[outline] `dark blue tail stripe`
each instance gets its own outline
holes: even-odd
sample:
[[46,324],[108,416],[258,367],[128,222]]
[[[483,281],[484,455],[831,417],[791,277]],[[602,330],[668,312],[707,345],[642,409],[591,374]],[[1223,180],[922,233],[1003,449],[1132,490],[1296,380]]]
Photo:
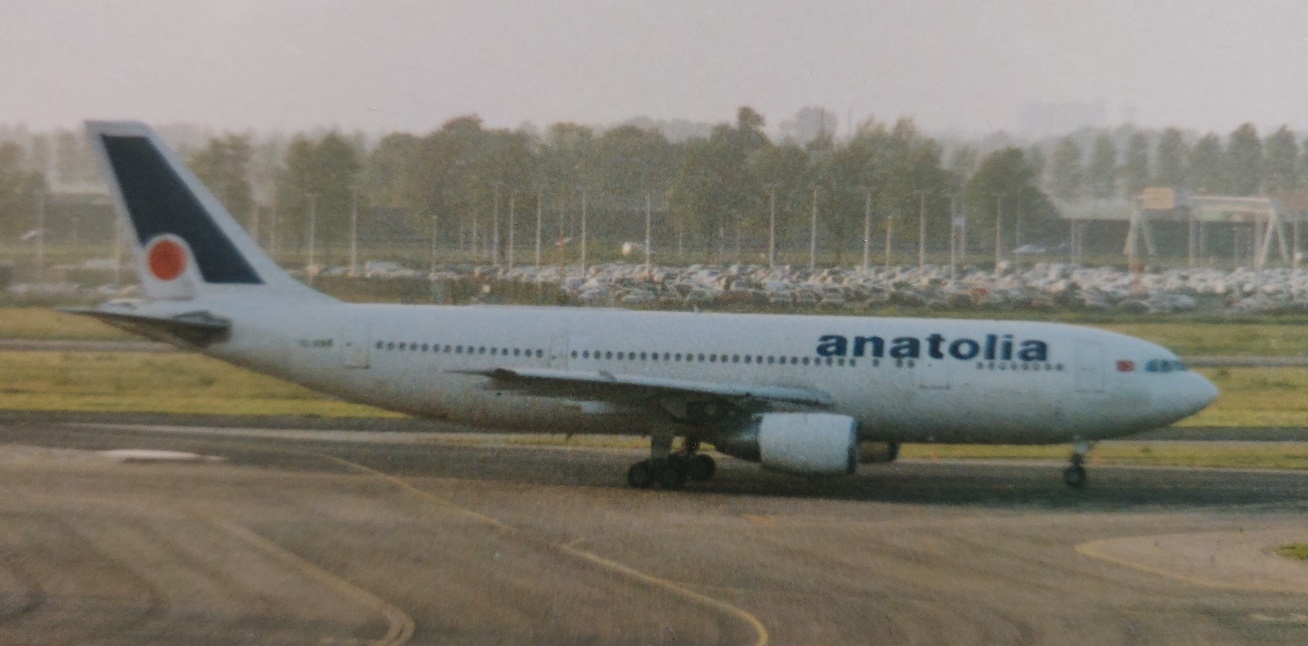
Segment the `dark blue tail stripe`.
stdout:
[[262,284],[260,277],[204,209],[199,201],[148,138],[139,136],[122,136],[102,135],[104,146],[141,245],[161,234],[173,234],[186,241],[195,257],[201,275],[206,283],[247,284]]

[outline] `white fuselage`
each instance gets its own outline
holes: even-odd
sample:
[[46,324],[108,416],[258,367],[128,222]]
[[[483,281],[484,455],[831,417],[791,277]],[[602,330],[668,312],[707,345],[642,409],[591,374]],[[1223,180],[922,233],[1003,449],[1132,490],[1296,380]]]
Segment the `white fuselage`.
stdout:
[[[284,306],[273,300],[219,299],[202,305],[233,322],[231,339],[204,350],[213,356],[350,400],[416,415],[487,428],[570,433],[646,433],[666,420],[609,402],[532,395],[500,387],[482,372],[500,368],[542,368],[710,382],[803,388],[830,394],[833,403],[826,411],[855,417],[862,440],[910,442],[1053,443],[1123,436],[1169,424],[1202,409],[1216,393],[1207,379],[1182,369],[1171,351],[1129,336],[1085,327],[1034,322],[825,316],[718,314],[541,307],[371,305],[325,301]],[[157,310],[191,311],[201,303],[155,302]],[[1146,371],[1152,360],[1178,369]]]

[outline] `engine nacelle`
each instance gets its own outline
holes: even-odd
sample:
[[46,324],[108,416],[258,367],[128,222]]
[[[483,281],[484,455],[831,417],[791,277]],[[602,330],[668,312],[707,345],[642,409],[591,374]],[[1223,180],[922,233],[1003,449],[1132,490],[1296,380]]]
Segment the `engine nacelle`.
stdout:
[[864,464],[885,463],[895,462],[899,454],[900,446],[899,442],[860,442],[859,447],[860,462]]
[[755,417],[754,422],[744,429],[727,437],[719,438],[714,444],[718,450],[735,457],[760,462],[764,468],[800,475],[852,475],[859,461],[859,444],[857,438],[857,423],[852,417],[825,413],[766,413]]

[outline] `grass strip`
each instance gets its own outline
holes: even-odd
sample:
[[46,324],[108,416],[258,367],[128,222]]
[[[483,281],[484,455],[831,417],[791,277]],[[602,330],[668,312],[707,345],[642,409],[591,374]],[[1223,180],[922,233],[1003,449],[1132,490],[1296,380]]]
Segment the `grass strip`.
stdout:
[[[400,417],[372,407],[350,404],[274,378],[262,376],[201,355],[184,353],[78,352],[34,352],[0,351],[0,409],[39,411],[99,411],[184,414],[283,415],[334,417]],[[1202,370],[1222,391],[1217,401],[1205,411],[1180,423],[1184,427],[1308,427],[1308,368],[1227,368]]]
[[0,409],[31,411],[96,411],[142,413],[252,415],[283,415],[329,417],[403,417],[371,407],[347,403],[287,382],[250,372],[201,355],[184,353],[0,352]]
[[1295,543],[1282,546],[1276,550],[1277,554],[1290,558],[1308,561],[1308,543]]
[[110,340],[115,341],[138,340],[141,338],[102,323],[92,318],[63,313],[51,308],[33,307],[2,307],[0,311],[0,337],[7,339],[30,340]]
[[[1261,443],[1235,446],[1223,443],[1110,441],[1098,444],[1086,460],[1091,465],[1180,466],[1186,467],[1308,470],[1308,445],[1293,443]],[[902,446],[901,457],[921,459],[999,459],[1064,460],[1071,454],[1068,445],[1029,446],[991,445],[939,445],[913,444]]]

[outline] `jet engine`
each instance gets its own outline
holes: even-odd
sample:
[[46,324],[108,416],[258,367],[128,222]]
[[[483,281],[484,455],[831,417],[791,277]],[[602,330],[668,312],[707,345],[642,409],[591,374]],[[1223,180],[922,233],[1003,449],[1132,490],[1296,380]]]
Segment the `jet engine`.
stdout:
[[717,438],[713,445],[720,451],[731,456],[758,462],[766,469],[801,475],[852,475],[859,461],[859,445],[857,437],[857,422],[850,416],[821,413],[766,413],[755,416],[749,425],[739,431]]

